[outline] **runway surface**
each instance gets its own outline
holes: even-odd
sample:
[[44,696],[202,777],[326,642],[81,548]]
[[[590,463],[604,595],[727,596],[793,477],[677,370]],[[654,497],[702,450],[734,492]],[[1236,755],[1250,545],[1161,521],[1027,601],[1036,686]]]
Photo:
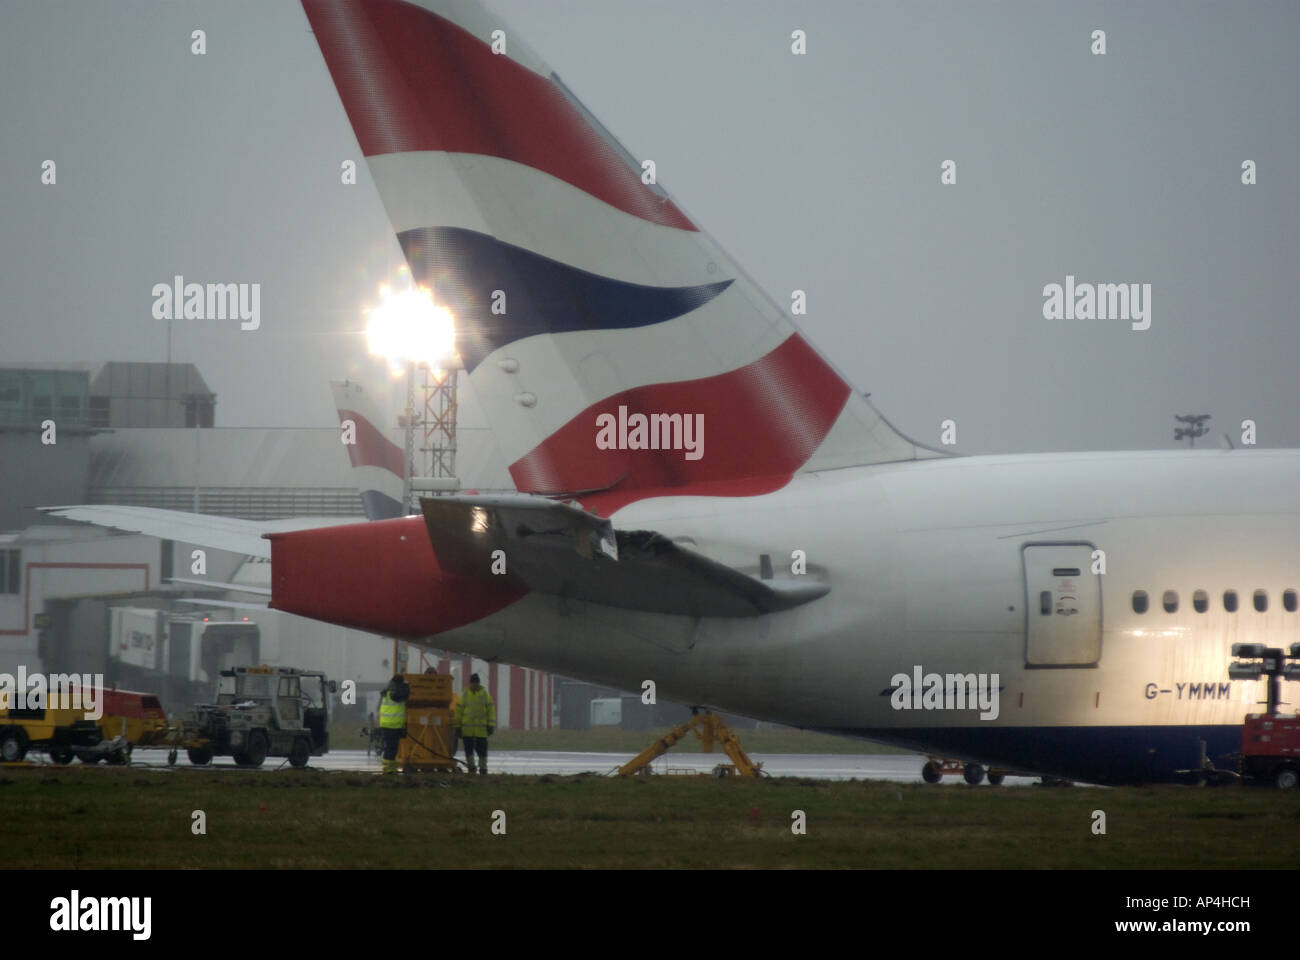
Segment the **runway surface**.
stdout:
[[[926,758],[921,755],[879,754],[756,754],[750,755],[772,777],[802,777],[831,780],[875,780],[911,783],[923,782],[920,773]],[[489,768],[493,774],[538,775],[610,774],[634,755],[623,753],[516,751],[491,752]],[[322,757],[312,757],[309,766],[324,770],[379,773],[380,761],[377,755],[367,756],[365,750],[336,750]],[[669,770],[690,770],[700,775],[710,775],[716,764],[729,762],[724,752],[710,754],[682,754],[659,758],[651,767],[659,775]],[[165,754],[160,751],[138,749],[133,760],[153,765],[165,764]],[[274,758],[267,760],[262,771],[289,770],[286,762]],[[1033,783],[1035,778],[1007,776],[1003,786],[1021,786]],[[211,767],[237,769],[231,757],[221,757],[213,760]],[[942,784],[965,783],[960,776],[944,776]],[[177,764],[178,768],[191,766],[182,752]]]

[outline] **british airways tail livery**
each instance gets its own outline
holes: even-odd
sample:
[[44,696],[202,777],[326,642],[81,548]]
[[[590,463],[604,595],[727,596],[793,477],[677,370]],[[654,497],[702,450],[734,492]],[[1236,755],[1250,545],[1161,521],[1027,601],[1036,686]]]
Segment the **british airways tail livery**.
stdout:
[[403,506],[405,461],[404,451],[384,435],[383,427],[384,420],[377,405],[362,385],[354,381],[331,381],[330,385],[340,422],[341,440],[347,452],[367,520],[391,519],[407,513]]
[[468,384],[486,412],[518,490],[513,496],[426,498],[419,516],[271,534],[272,606],[297,614],[629,689],[651,681],[662,698],[1043,774],[1110,783],[1173,779],[1225,761],[1265,691],[1226,674],[1232,642],[1285,646],[1300,638],[1299,452],[1250,450],[943,457],[903,437],[803,338],[790,321],[684,213],[538,57],[482,6],[463,0],[303,0],[304,9],[414,276],[454,313]]

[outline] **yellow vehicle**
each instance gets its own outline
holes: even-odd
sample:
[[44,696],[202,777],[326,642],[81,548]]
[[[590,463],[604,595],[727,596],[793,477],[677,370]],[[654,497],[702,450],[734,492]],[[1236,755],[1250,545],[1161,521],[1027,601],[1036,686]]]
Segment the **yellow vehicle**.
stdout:
[[46,750],[55,758],[66,756],[70,760],[74,750],[82,749],[92,750],[101,744],[103,738],[100,726],[95,720],[86,719],[84,709],[42,708],[0,709],[0,761],[11,763],[23,761],[30,749]]

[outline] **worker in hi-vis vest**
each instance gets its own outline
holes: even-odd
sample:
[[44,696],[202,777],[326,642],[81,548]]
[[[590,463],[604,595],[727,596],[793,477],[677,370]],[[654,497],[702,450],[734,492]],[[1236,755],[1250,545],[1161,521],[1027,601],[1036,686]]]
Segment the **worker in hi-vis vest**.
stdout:
[[487,737],[494,733],[496,721],[495,706],[491,695],[480,683],[479,674],[471,674],[469,685],[463,692],[455,707],[456,734],[463,739],[468,770],[471,774],[476,772],[475,753],[478,758],[477,773],[487,774]]
[[392,774],[400,771],[396,756],[400,741],[406,734],[406,703],[410,693],[410,687],[400,675],[394,675],[388,686],[384,691],[380,703],[379,724],[383,740],[383,748],[381,766],[382,774]]

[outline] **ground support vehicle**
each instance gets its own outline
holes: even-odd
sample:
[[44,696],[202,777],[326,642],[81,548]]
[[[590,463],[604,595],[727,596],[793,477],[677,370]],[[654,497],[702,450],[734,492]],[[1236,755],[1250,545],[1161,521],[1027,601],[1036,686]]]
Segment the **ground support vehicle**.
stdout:
[[218,755],[231,755],[240,766],[259,767],[268,757],[287,757],[292,766],[305,767],[311,757],[328,753],[332,694],[338,687],[320,671],[306,671],[288,667],[254,666],[221,671],[215,703],[198,705],[191,716],[169,727],[164,740],[172,746],[171,762],[179,748],[184,747],[192,764],[205,765]]
[[0,709],[0,762],[15,763],[24,760],[29,750],[35,749],[49,752],[52,757],[71,757],[69,752],[80,749],[96,750],[104,739],[97,721],[85,719],[85,709],[41,708],[20,709]]

